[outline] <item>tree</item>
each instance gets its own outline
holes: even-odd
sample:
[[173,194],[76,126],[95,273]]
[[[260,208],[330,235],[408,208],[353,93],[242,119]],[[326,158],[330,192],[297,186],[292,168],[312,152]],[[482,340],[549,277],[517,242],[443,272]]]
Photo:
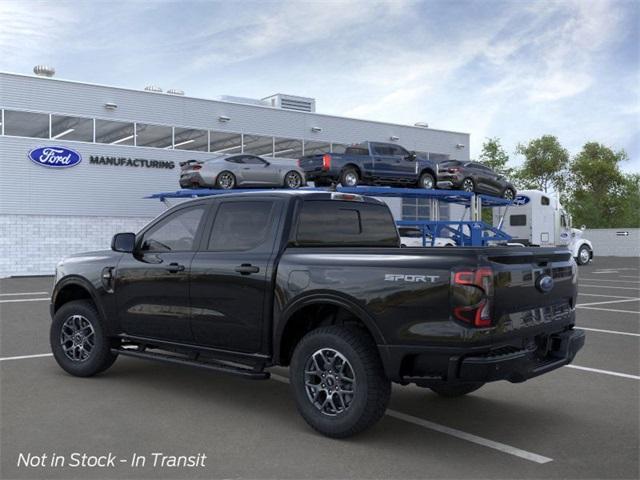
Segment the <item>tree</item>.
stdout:
[[543,135],[542,137],[531,140],[526,144],[518,144],[516,152],[523,155],[525,159],[523,166],[518,171],[516,176],[519,184],[528,188],[532,187],[547,192],[553,187],[556,191],[561,192],[565,187],[566,171],[569,161],[569,154],[567,150],[563,148],[556,137],[551,135]]
[[487,138],[482,147],[482,151],[479,157],[480,162],[497,172],[506,176],[511,176],[514,170],[506,165],[509,161],[509,156],[502,146],[499,138],[494,137],[492,138]]
[[638,209],[640,202],[639,184],[640,180],[640,175],[625,175],[620,171],[619,163],[628,159],[626,153],[622,150],[615,152],[608,147],[596,142],[590,142],[585,144],[579,154],[574,157],[569,168],[569,195],[566,202],[569,210],[572,214],[576,225],[584,224],[592,228],[637,227],[640,223],[640,213]]

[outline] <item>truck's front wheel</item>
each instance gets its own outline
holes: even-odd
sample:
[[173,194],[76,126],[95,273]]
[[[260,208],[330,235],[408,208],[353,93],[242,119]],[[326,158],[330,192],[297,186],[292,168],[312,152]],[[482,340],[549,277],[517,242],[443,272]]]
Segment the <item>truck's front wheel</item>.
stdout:
[[290,371],[292,391],[299,411],[308,424],[321,433],[330,437],[339,438],[351,436],[368,428],[377,422],[384,414],[389,400],[391,389],[390,381],[386,377],[375,345],[368,333],[356,327],[329,326],[316,329],[307,334],[298,344],[293,354]]
[[50,343],[54,357],[59,365],[66,371],[74,376],[87,377],[101,372],[112,366],[118,355],[111,352],[111,348],[116,346],[117,341],[111,339],[107,336],[99,314],[91,301],[79,300],[64,304],[55,314],[50,328]]

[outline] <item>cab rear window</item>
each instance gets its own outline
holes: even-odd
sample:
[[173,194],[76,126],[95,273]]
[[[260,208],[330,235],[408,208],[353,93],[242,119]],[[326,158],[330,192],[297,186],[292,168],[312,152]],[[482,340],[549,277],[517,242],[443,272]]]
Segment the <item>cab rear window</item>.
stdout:
[[399,239],[393,218],[387,207],[383,205],[349,201],[329,200],[308,200],[303,202],[298,217],[298,223],[293,243],[297,246],[348,246],[395,247],[399,246]]

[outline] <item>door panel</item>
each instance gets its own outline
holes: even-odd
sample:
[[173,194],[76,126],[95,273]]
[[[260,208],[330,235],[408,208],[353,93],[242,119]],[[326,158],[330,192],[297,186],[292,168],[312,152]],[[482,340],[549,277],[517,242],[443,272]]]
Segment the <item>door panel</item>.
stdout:
[[[192,341],[189,317],[189,272],[194,252],[171,253],[146,254],[137,258],[129,254],[122,258],[117,267],[115,288],[119,318],[126,334],[183,341]],[[184,271],[174,271],[174,266],[183,265]]]
[[191,325],[195,340],[198,344],[225,349],[250,353],[260,352],[263,344],[264,317],[268,315],[271,296],[271,279],[274,248],[283,206],[282,199],[228,199],[219,203],[209,232],[205,236],[203,250],[196,253],[192,266],[190,291],[192,316]]
[[116,267],[114,287],[118,316],[125,332],[129,334],[181,341],[192,341],[189,317],[189,279],[191,264],[199,238],[207,207],[204,202],[172,211],[160,218],[138,236],[135,253],[124,255]]

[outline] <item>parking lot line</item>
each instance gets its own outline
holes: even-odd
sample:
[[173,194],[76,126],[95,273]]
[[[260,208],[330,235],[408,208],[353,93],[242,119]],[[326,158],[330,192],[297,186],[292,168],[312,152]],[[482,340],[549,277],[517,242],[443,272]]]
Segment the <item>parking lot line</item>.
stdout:
[[45,298],[41,298],[23,299],[18,299],[0,300],[0,303],[13,303],[24,302],[43,301],[47,301],[51,300],[49,296]]
[[585,293],[581,293],[583,292],[579,293],[579,296],[590,296],[599,297],[612,298],[631,299],[636,298],[634,297],[623,296],[609,295],[599,294]]
[[569,368],[581,370],[598,373],[614,376],[633,379],[640,380],[640,376],[611,371],[592,368],[575,365],[565,365]]
[[387,409],[386,415],[412,424],[417,425],[464,440],[528,460],[536,463],[543,464],[553,461],[553,459],[517,448],[509,445],[494,441],[452,428],[393,410]]
[[616,303],[627,302],[636,301],[640,300],[640,297],[636,298],[630,297],[632,298],[625,299],[611,300],[607,301],[595,302],[581,304],[577,304],[576,307],[582,307],[587,306],[598,305]]
[[[540,464],[551,462],[553,459],[517,448],[506,444],[500,443],[459,430],[390,409],[386,409],[385,415],[416,425],[474,443],[483,446],[490,448]],[[289,378],[272,373],[270,378],[283,383],[289,383]]]
[[18,360],[36,358],[38,358],[52,356],[54,355],[51,353],[46,353],[44,354],[24,355],[24,356],[2,357],[0,357],[0,361],[5,361]]
[[574,327],[577,329],[596,332],[614,334],[640,337],[640,334],[638,333],[625,332],[609,330],[593,328],[583,327]]
[[622,287],[620,286],[602,285],[601,285],[579,284],[578,287],[581,288],[583,287],[598,288],[614,289],[629,290],[640,291],[640,286],[638,287]]
[[596,278],[592,278],[582,277],[583,280],[588,281],[610,282],[617,283],[640,283],[640,281],[626,280],[616,280],[610,279]]
[[640,312],[631,310],[627,310],[611,309],[597,307],[585,306],[576,306],[576,308],[579,308],[588,310],[607,311],[605,312],[623,313],[640,315]]
[[30,292],[10,293],[4,293],[0,294],[0,296],[15,296],[34,295],[48,295],[49,293],[50,292],[43,291],[41,292]]

